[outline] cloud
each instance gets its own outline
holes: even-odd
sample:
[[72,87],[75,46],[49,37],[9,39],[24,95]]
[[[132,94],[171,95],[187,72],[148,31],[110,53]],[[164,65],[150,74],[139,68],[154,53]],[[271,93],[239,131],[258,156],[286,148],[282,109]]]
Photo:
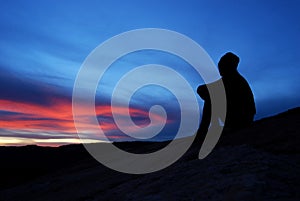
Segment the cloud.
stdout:
[[69,94],[65,90],[54,85],[44,83],[44,82],[28,79],[28,77],[17,73],[2,66],[0,66],[0,72],[1,70],[0,79],[0,89],[1,93],[0,95],[0,99],[4,100],[24,102],[28,103],[32,103],[40,105],[47,105],[51,103],[51,97],[56,96],[67,98],[65,94]]
[[[78,139],[77,132],[73,121],[71,100],[65,99],[60,99],[56,97],[52,97],[47,105],[16,101],[6,100],[0,100],[0,136],[9,138],[48,139]],[[97,125],[92,125],[89,119],[93,114],[86,113],[86,106],[82,105],[80,121],[77,127],[86,130],[86,135],[81,135],[81,137],[92,140],[105,140],[106,138],[99,132],[93,133],[88,131],[99,130],[99,126],[100,126],[104,133],[110,140],[118,139],[127,140],[131,138],[121,132],[116,125],[112,116],[112,108],[108,105],[100,105],[96,106],[96,114],[99,120],[99,124]],[[137,108],[129,108],[129,112],[135,123],[142,127],[148,125],[148,112]],[[122,107],[118,107],[114,109],[121,118],[127,115],[127,108]],[[155,114],[151,116],[154,118],[154,126],[160,124],[164,120],[158,115]],[[126,128],[132,132],[138,132],[138,130]]]

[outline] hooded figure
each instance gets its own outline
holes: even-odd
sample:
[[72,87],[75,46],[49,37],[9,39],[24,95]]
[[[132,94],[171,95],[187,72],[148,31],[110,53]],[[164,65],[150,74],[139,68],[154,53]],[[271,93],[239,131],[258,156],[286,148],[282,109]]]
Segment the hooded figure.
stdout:
[[[256,111],[255,104],[252,91],[248,83],[243,76],[241,76],[237,70],[239,62],[239,57],[232,53],[229,52],[222,56],[218,64],[218,68],[222,79],[208,85],[218,85],[222,80],[224,85],[226,96],[226,101],[227,107],[226,118],[224,122],[224,128],[227,128],[231,130],[237,130],[248,126],[252,124]],[[198,133],[204,133],[200,135],[205,135],[207,131],[211,122],[211,103],[209,93],[207,89],[207,85],[202,85],[198,87],[197,92],[204,101],[203,115]]]

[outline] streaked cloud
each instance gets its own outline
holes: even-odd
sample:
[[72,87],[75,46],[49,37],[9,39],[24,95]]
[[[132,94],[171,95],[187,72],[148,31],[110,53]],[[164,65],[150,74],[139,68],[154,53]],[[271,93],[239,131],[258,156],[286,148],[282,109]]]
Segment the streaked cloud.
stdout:
[[[298,80],[300,72],[299,52],[300,46],[299,2],[295,1],[258,2],[208,1],[141,1],[136,0],[128,2],[114,1],[65,1],[57,3],[47,0],[45,1],[10,1],[2,2],[0,10],[0,55],[0,144],[18,145],[23,144],[57,145],[67,143],[75,143],[78,139],[72,117],[71,101],[73,84],[81,64],[91,51],[100,44],[114,35],[134,29],[154,27],[168,29],[183,33],[202,45],[216,63],[224,52],[233,51],[241,57],[239,70],[248,80],[253,90],[258,111],[257,119],[300,105],[300,101]],[[121,140],[130,138],[118,130],[111,115],[110,102],[114,87],[123,74],[137,66],[152,63],[169,66],[184,76],[194,90],[203,82],[187,63],[173,55],[152,51],[145,51],[127,55],[114,63],[99,83],[96,95],[96,114],[102,128],[110,138]],[[161,104],[168,114],[167,125],[155,139],[159,140],[172,138],[180,122],[178,103],[172,94],[158,87],[145,87],[134,94],[130,103],[130,113],[134,122],[141,126],[146,126],[149,122],[148,112],[152,105]],[[90,114],[84,113],[86,106],[82,105],[82,117],[80,126],[86,129],[86,136],[91,140],[102,140],[101,135],[89,133],[94,129],[89,120]],[[122,118],[126,113],[120,98],[120,107],[116,110]],[[125,98],[131,85],[122,85]],[[174,82],[174,87],[185,93],[180,84]],[[155,126],[161,122],[161,116],[155,116]],[[142,78],[137,77],[134,81],[139,82]],[[149,72],[148,76],[156,76]],[[200,107],[202,102],[198,98]],[[86,86],[90,86],[87,81]]]

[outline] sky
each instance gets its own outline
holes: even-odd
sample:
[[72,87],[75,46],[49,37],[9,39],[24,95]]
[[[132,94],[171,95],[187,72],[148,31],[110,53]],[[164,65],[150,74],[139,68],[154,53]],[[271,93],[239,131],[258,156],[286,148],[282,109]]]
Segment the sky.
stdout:
[[[172,30],[184,34],[201,45],[216,64],[222,55],[229,51],[236,53],[240,58],[239,71],[248,81],[253,91],[257,109],[256,120],[300,106],[300,86],[298,80],[300,73],[300,46],[299,1],[220,1],[156,0],[150,1],[118,1],[114,0],[88,1],[21,1],[13,0],[11,1],[1,1],[0,14],[0,131],[0,146],[37,144],[43,146],[56,146],[72,143],[79,143],[78,136],[74,125],[72,111],[72,92],[77,73],[87,56],[100,44],[112,37],[123,32],[143,28],[159,28]],[[152,63],[157,63],[171,67],[182,74],[196,92],[197,86],[204,83],[201,79],[184,60],[163,52],[147,50],[127,55],[114,63],[98,85],[96,97],[96,114],[100,125],[106,136],[113,141],[132,140],[132,138],[121,132],[116,125],[112,116],[110,104],[110,97],[114,87],[123,74],[137,66]],[[130,112],[132,120],[141,127],[149,124],[148,111],[153,104],[160,104],[166,109],[167,121],[159,114],[153,114],[153,126],[166,123],[161,132],[150,140],[162,140],[174,138],[180,122],[178,103],[170,91],[156,86],[147,86],[134,94],[130,103]],[[92,134],[88,132],[95,126],[83,118],[79,126],[87,131],[86,139],[92,142],[105,140],[101,134]],[[126,115],[127,110],[120,106],[115,109],[119,115]],[[198,99],[200,107],[204,104]],[[127,128],[135,132],[139,132],[132,128]],[[86,106],[82,105],[83,112]]]

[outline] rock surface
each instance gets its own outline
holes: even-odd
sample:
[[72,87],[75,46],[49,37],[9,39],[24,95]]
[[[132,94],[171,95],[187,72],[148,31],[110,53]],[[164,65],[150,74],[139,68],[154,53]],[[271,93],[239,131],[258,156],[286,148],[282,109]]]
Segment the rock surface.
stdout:
[[[57,170],[46,172],[35,178],[15,185],[5,186],[0,191],[0,200],[6,201],[13,200],[110,200],[145,200],[176,200],[180,201],[205,200],[252,201],[273,200],[300,200],[300,160],[299,153],[300,109],[296,108],[285,113],[255,122],[254,126],[248,129],[228,135],[223,136],[218,146],[209,156],[202,160],[192,159],[187,155],[169,167],[158,172],[142,175],[133,175],[120,173],[109,169],[96,162],[85,154],[78,152],[78,148],[61,148],[61,157],[65,156],[72,157],[66,153],[81,153],[77,160],[69,158],[65,165],[53,166]],[[150,149],[160,147],[159,143],[146,143],[142,145]],[[139,147],[136,142],[128,145],[123,144],[122,146]]]

